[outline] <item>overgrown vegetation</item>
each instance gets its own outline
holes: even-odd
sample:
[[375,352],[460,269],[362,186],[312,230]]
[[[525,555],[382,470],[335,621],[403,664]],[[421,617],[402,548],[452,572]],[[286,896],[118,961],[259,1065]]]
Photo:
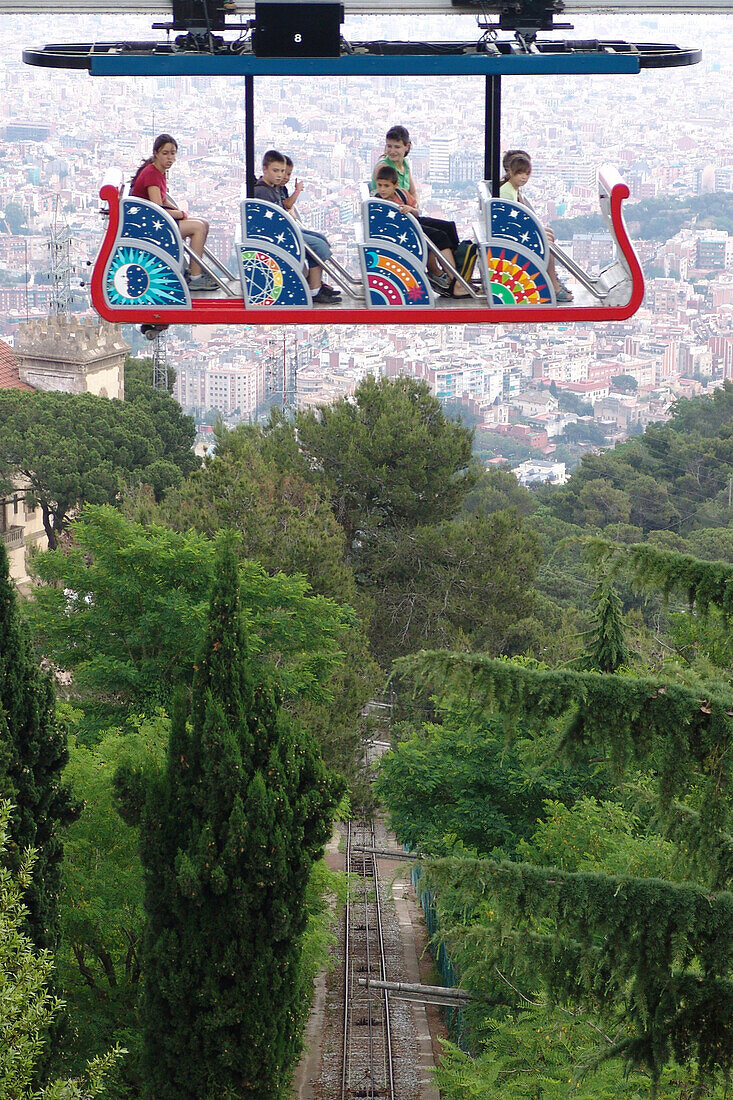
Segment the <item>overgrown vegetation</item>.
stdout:
[[[380,786],[399,836],[427,856],[422,881],[435,895],[440,922],[439,936],[457,968],[460,983],[474,993],[464,1036],[474,1057],[449,1044],[438,1079],[449,1097],[536,1095],[724,1096],[731,1069],[733,1036],[730,1032],[733,962],[728,939],[733,881],[730,747],[733,730],[730,659],[721,639],[728,635],[733,566],[642,543],[629,546],[593,539],[586,543],[586,567],[604,571],[593,593],[594,618],[572,669],[466,653],[427,652],[398,662],[401,683],[410,680],[437,700],[439,723],[412,722],[409,736],[384,763]],[[686,600],[689,611],[676,610],[672,634],[715,639],[691,660],[647,661],[628,647],[622,607],[611,580]],[[565,778],[528,821],[527,798],[565,773]],[[681,409],[681,420],[709,430],[704,406]],[[497,731],[503,731],[503,752],[497,756]],[[719,414],[719,403],[710,405],[711,420]]]
[[[378,784],[401,838],[423,853],[445,944],[475,1002],[466,1013],[468,1052],[449,1044],[438,1076],[443,1098],[723,1097],[731,1058],[730,890],[733,874],[730,781],[733,543],[727,488],[733,473],[733,385],[708,398],[679,402],[669,423],[584,462],[565,487],[528,493],[506,469],[483,471],[470,429],[449,420],[423,384],[369,380],[329,410],[222,433],[202,468],[181,461],[170,480],[153,478],[149,456],[109,467],[108,495],[95,496],[100,442],[76,450],[84,477],[59,529],[60,546],[34,558],[35,591],[21,606],[36,647],[35,660],[9,584],[0,617],[0,772],[17,821],[29,826],[4,863],[18,871],[27,843],[46,861],[44,906],[24,878],[34,940],[55,948],[55,986],[67,1002],[63,1013],[39,1015],[39,1036],[52,1024],[54,1062],[33,1057],[34,1088],[81,1074],[88,1060],[121,1046],[127,1051],[106,1080],[113,1100],[205,1094],[279,1096],[287,1089],[312,975],[328,951],[328,893],[339,889],[318,858],[342,786],[336,770],[358,791],[359,713],[392,667],[399,723]],[[187,427],[130,367],[128,387],[142,424],[156,422],[162,455],[183,453]],[[37,671],[40,657],[58,673],[65,700],[54,708],[52,682]],[[262,945],[260,970],[253,972],[253,936]]]

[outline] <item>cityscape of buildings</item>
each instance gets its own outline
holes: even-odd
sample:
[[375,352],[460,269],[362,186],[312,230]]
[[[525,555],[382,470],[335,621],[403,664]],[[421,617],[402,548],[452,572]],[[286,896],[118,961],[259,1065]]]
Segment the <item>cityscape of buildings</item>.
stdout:
[[[173,394],[204,429],[218,414],[231,423],[260,415],[270,401],[302,409],[351,393],[366,374],[423,378],[441,400],[464,407],[472,422],[527,444],[553,466],[556,441],[578,417],[600,422],[610,443],[667,416],[674,401],[733,378],[733,234],[698,219],[666,240],[636,240],[648,281],[644,303],[633,319],[613,324],[351,327],[320,322],[303,328],[172,327],[166,337],[166,355],[177,376]],[[181,149],[169,183],[174,196],[211,221],[210,245],[223,261],[232,260],[244,174],[243,78],[90,78],[86,73],[29,68],[21,63],[22,48],[49,42],[150,37],[149,21],[103,17],[6,17],[0,59],[5,94],[0,103],[0,339],[13,346],[28,323],[49,313],[52,237],[68,227],[75,309],[88,310],[87,278],[102,235],[98,192],[107,167],[121,167],[130,176],[160,130],[175,134]],[[678,17],[576,18],[575,35],[695,45],[704,49],[700,66],[646,71],[637,76],[503,78],[504,144],[531,149],[535,166],[527,193],[546,222],[597,214],[596,167],[609,162],[618,166],[636,200],[675,201],[733,190],[733,120],[727,106],[733,62],[733,16],[698,17],[693,25]],[[397,122],[408,125],[413,141],[411,159],[425,212],[456,220],[461,235],[469,236],[476,213],[475,182],[483,175],[483,78],[256,79],[256,151],[275,146],[291,156],[305,187],[298,206],[304,223],[327,234],[340,261],[355,270],[354,230],[361,182],[369,177],[387,128]],[[612,258],[609,237],[591,228],[560,242],[583,267],[595,272]],[[415,38],[415,15],[354,20],[354,37]],[[472,17],[431,16],[421,20],[419,37],[466,38],[472,33]],[[151,347],[127,326],[123,334],[140,355]],[[570,412],[561,391],[575,395],[584,411]],[[636,384],[619,389],[614,380],[622,376]]]

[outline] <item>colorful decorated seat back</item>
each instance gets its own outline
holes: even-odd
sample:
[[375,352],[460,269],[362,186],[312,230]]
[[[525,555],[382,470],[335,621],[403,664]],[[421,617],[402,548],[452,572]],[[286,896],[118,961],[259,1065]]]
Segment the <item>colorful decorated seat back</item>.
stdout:
[[245,198],[241,204],[242,243],[263,246],[272,245],[289,256],[294,260],[302,263],[305,259],[305,247],[301,231],[295,220],[282,208],[266,200],[250,198]]

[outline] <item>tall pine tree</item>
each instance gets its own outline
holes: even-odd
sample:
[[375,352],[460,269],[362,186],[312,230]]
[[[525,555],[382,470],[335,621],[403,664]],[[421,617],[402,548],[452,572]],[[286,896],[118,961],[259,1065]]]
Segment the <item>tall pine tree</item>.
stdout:
[[37,851],[36,871],[24,894],[29,936],[37,947],[54,949],[58,941],[58,899],[63,849],[59,829],[75,819],[79,810],[70,793],[61,783],[61,773],[68,757],[65,737],[56,720],[54,690],[50,677],[41,672],[33,656],[27,631],[19,616],[15,591],[10,579],[7,552],[0,540],[0,794],[13,802],[13,809],[9,825],[8,858],[11,870],[17,871],[28,847]]
[[298,1050],[302,1010],[297,993],[300,946],[306,920],[305,893],[311,867],[323,850],[340,790],[339,781],[325,769],[309,736],[290,721],[280,706],[277,687],[256,678],[240,613],[236,553],[231,541],[221,543],[207,633],[194,678],[190,723],[180,701],[174,714],[166,770],[148,789],[141,830],[147,919],[145,951],[144,1056],[145,1095],[152,1100],[203,1100],[228,1097],[274,1100],[284,1095]]

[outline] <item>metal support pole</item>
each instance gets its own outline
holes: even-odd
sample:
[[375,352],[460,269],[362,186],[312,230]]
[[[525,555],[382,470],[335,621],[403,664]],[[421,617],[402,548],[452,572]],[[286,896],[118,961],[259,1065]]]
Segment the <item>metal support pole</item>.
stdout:
[[255,166],[254,119],[254,76],[248,73],[245,77],[245,183],[247,196],[252,198],[254,186],[257,178]]
[[401,860],[411,862],[415,862],[420,860],[424,857],[417,853],[411,853],[401,849],[392,849],[358,846],[353,846],[353,851],[369,854],[382,858],[394,860]]
[[487,75],[485,79],[485,151],[484,178],[492,182],[492,196],[499,197],[499,183],[501,176],[501,77],[497,75]]
[[386,990],[396,999],[419,1001],[426,1003],[442,1004],[452,1007],[468,1003],[473,999],[473,995],[466,990],[454,987],[431,986],[414,983],[393,982],[369,978],[358,978],[358,984],[373,988]]

